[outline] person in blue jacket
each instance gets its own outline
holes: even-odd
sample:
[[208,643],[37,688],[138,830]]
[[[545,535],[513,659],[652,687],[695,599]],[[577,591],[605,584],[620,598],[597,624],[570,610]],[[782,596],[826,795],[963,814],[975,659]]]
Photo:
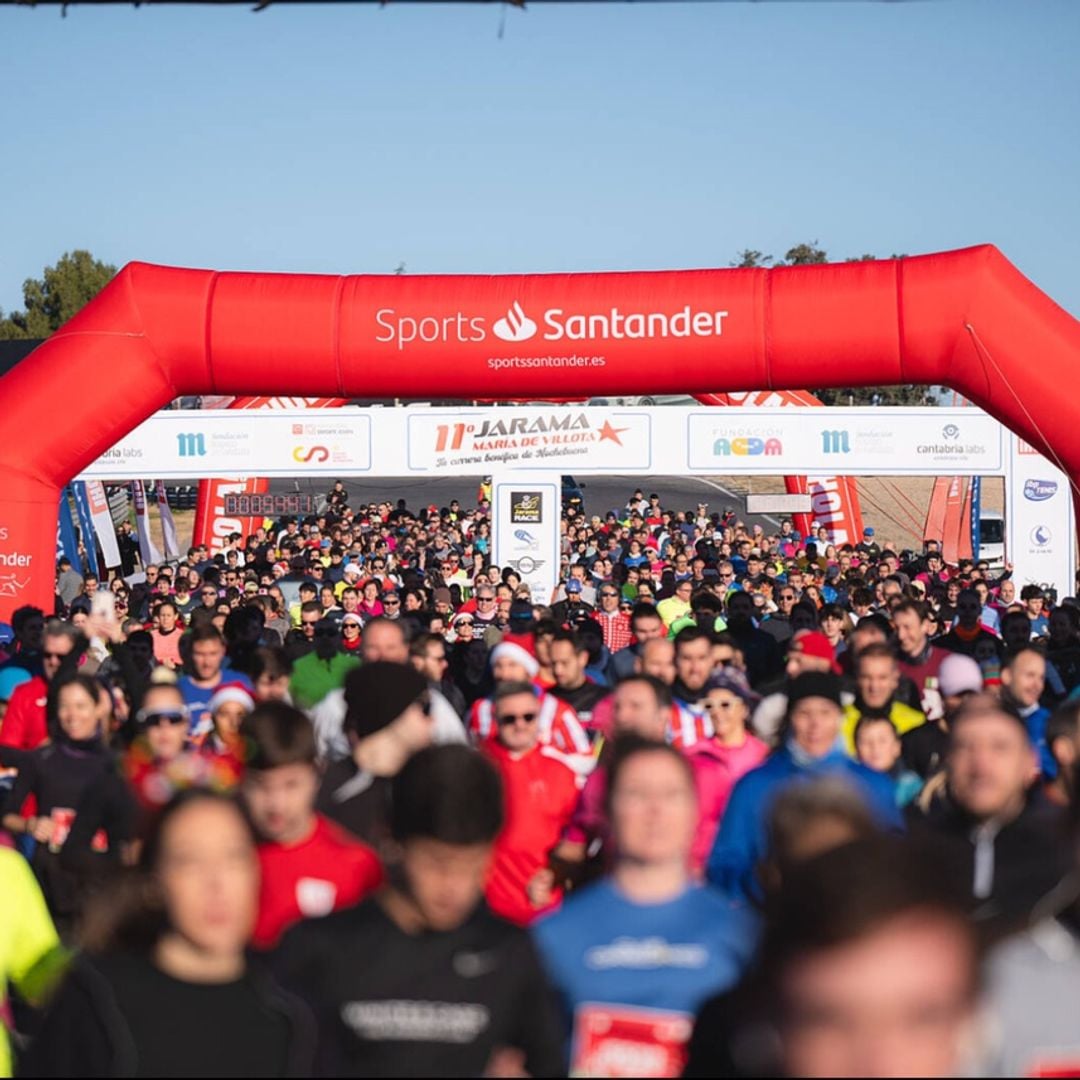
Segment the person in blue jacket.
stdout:
[[828,672],[807,672],[793,680],[788,695],[785,743],[763,764],[745,775],[735,786],[706,866],[707,880],[734,896],[760,897],[761,891],[754,872],[769,851],[768,823],[771,807],[780,793],[791,784],[837,774],[844,775],[863,796],[882,827],[900,829],[903,823],[896,804],[894,781],[849,758],[840,733],[843,719],[840,678]]

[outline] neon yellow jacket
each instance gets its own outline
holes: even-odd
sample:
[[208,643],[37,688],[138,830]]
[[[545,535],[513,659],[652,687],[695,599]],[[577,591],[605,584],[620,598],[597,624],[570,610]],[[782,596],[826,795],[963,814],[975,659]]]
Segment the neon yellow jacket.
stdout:
[[[26,860],[12,849],[0,848],[0,894],[4,899],[4,918],[0,919],[0,999],[6,999],[8,985],[14,985],[30,1003],[40,1002],[51,988],[66,959],[39,886]],[[0,1076],[9,1077],[13,1074],[9,1042],[5,1036],[0,1041]]]
[[[900,702],[894,701],[890,709],[889,717],[900,736],[926,722],[926,716],[920,711]],[[847,751],[852,757],[856,756],[854,737],[855,729],[862,715],[854,704],[849,704],[844,711],[843,733]]]

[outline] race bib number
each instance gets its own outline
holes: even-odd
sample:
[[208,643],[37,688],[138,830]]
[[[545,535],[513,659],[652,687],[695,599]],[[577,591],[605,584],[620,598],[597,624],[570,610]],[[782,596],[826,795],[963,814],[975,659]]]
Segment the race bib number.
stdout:
[[680,1076],[686,1063],[687,1047],[692,1030],[692,1019],[684,1014],[614,1005],[589,1004],[577,1009],[574,1027],[574,1055],[571,1067],[571,1076],[622,1078],[638,1077],[655,1078]]

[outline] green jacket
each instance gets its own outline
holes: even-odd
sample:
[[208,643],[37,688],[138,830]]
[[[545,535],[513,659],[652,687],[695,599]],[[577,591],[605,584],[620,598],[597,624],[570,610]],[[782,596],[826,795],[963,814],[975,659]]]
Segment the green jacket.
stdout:
[[343,686],[347,673],[361,663],[357,657],[340,652],[335,654],[328,662],[320,659],[313,651],[299,659],[294,665],[290,685],[290,694],[295,705],[305,710],[317,704],[330,692]]

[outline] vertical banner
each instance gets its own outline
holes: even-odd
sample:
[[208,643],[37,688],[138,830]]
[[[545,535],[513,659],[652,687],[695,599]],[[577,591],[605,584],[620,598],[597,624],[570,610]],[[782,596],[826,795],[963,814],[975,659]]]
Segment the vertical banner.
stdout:
[[1026,584],[1033,583],[1056,588],[1058,599],[1075,594],[1075,521],[1073,517],[1071,488],[1068,476],[1011,431],[1008,435],[1010,451],[1010,465],[1006,480],[1006,556],[1014,565],[1013,577],[1018,591]]
[[507,471],[492,477],[492,541],[493,561],[500,567],[511,566],[531,589],[533,603],[550,605],[559,574],[560,552],[561,476],[557,473]]
[[980,542],[981,487],[981,477],[975,476],[970,480],[969,499],[970,514],[969,523],[971,547],[971,557],[977,562],[979,558]]
[[973,555],[971,532],[972,508],[972,488],[970,482],[965,482],[966,491],[964,500],[959,528],[957,554],[959,560],[971,559]]
[[105,567],[110,569],[121,566],[121,559],[112,514],[102,481],[87,481],[86,486],[86,494],[91,517]]
[[935,479],[923,531],[923,541],[934,540],[942,545],[944,539],[946,510],[952,478],[943,476]]
[[95,533],[86,490],[86,482],[76,481],[71,485],[80,527],[82,543],[86,555],[87,571],[96,575],[99,571]]
[[963,516],[965,485],[965,477],[955,476],[950,478],[946,499],[942,541],[942,555],[946,564],[955,565],[959,557],[960,536],[963,525]]
[[162,562],[162,556],[154,544],[150,535],[145,492],[142,480],[134,480],[132,484],[140,557],[144,567]]
[[180,552],[175,523],[168,501],[164,481],[159,479],[155,485],[155,492],[162,526],[164,553],[166,559],[179,558]]
[[794,527],[804,538],[813,536],[815,526],[825,526],[831,543],[838,545],[859,543],[862,534],[863,522],[854,478],[840,476],[814,477],[794,475],[784,477],[787,494],[810,494],[812,512],[791,514]]
[[59,504],[58,529],[57,536],[57,557],[63,555],[70,559],[73,567],[81,573],[85,573],[85,568],[80,553],[72,515],[69,497],[69,490],[66,486],[61,493]]

